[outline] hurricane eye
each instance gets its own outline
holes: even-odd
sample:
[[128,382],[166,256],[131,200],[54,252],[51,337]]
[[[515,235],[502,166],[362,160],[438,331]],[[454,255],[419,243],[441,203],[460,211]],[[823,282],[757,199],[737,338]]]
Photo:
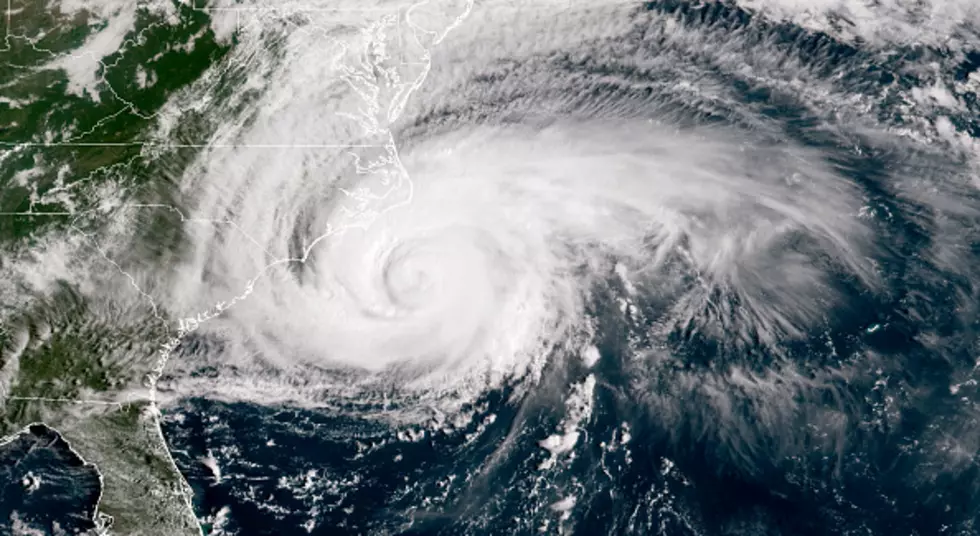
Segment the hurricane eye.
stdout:
[[[106,469],[97,497],[119,522],[116,532],[278,534],[384,535],[593,534],[628,535],[973,534],[980,515],[977,418],[980,234],[979,5],[975,0],[802,2],[793,0],[659,1],[432,0],[369,4],[352,0],[95,2],[10,2],[0,52],[0,198],[0,430],[28,427],[0,446],[38,455],[59,439],[35,422],[49,417]],[[59,533],[54,524],[33,530],[33,511],[0,516],[0,532]],[[27,505],[65,477],[12,476]],[[130,514],[138,500],[153,521]]]

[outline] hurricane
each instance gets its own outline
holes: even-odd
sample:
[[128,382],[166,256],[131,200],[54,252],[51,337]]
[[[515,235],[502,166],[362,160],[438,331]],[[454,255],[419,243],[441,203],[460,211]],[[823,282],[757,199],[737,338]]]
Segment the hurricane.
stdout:
[[[177,465],[195,491],[195,506],[235,534],[406,534],[973,534],[978,516],[977,335],[980,250],[979,10],[969,2],[682,2],[490,2],[357,5],[366,12],[301,4],[214,11],[235,45],[221,63],[171,101],[153,136],[172,193],[123,208],[131,221],[169,220],[175,229],[164,265],[145,260],[146,243],[160,237],[140,232],[124,244],[158,316],[180,324],[144,388],[161,409]],[[205,148],[191,155],[173,149],[208,131]]]

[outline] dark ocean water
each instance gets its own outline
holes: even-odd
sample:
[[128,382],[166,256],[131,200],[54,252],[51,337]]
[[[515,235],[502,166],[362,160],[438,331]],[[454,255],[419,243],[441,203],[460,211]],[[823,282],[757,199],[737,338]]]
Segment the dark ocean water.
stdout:
[[[887,215],[874,222],[886,290],[870,293],[842,274],[834,283],[846,298],[812,333],[786,346],[796,365],[813,379],[826,369],[856,369],[786,403],[798,408],[772,428],[761,422],[781,410],[736,394],[727,415],[712,413],[705,390],[675,388],[685,377],[735,364],[761,374],[774,364],[762,348],[722,346],[708,337],[678,330],[664,344],[683,364],[665,368],[639,368],[629,355],[627,341],[649,331],[663,306],[650,288],[638,319],[624,315],[616,303],[625,291],[615,277],[590,293],[601,361],[589,371],[574,365],[552,367],[542,385],[523,397],[488,392],[468,429],[392,429],[360,416],[189,399],[168,414],[166,433],[195,492],[200,513],[222,519],[218,524],[241,535],[304,534],[506,535],[535,534],[791,535],[796,536],[977,534],[980,484],[975,446],[975,386],[951,390],[954,379],[973,366],[977,350],[976,279],[939,265],[922,253],[942,240],[933,214],[897,194],[891,176],[958,165],[952,159],[900,151],[855,134],[814,127],[838,112],[820,109],[775,83],[769,85],[706,53],[672,50],[638,18],[635,28],[614,44],[592,43],[593,56],[578,50],[521,63],[501,61],[465,86],[482,100],[440,106],[405,126],[400,139],[410,149],[413,138],[468,124],[522,122],[540,105],[557,102],[560,113],[669,118],[676,123],[746,128],[762,119],[795,143],[822,150],[838,172],[860,188],[870,210]],[[900,96],[924,83],[923,64],[937,64],[944,79],[961,81],[980,67],[980,53],[921,47],[872,48],[787,24],[768,23],[730,5],[653,1],[645,8],[689,28],[702,28],[714,36],[728,32],[740,38],[734,54],[760,49],[803,66],[874,105],[866,112],[882,125],[915,127]],[[549,452],[540,444],[561,422],[574,388],[590,373],[595,377],[594,409],[582,423],[572,454],[548,466]],[[704,80],[724,84],[731,101],[691,102],[659,89],[686,69],[697,69]],[[637,71],[616,59],[616,49],[678,55],[677,70]],[[948,117],[962,131],[980,135],[976,94],[958,95],[968,108]],[[961,245],[969,258],[980,259],[980,242],[974,232]],[[538,80],[547,72],[555,83],[531,88],[525,80]],[[576,362],[568,356],[554,355],[552,363]]]
[[[864,327],[896,314],[897,304],[866,302],[855,296],[860,312],[845,319],[863,327],[832,334],[881,351],[884,360],[894,353],[910,366],[905,377],[890,377],[877,385],[840,383],[836,396],[855,397],[848,440],[830,454],[815,436],[811,446],[781,457],[781,445],[763,436],[752,446],[751,463],[736,463],[716,438],[698,435],[698,427],[672,431],[636,401],[636,374],[620,352],[618,335],[608,335],[600,348],[602,360],[588,372],[596,376],[595,407],[570,458],[543,470],[550,453],[539,444],[561,422],[569,385],[583,378],[586,370],[563,369],[528,397],[506,403],[502,393],[490,394],[473,425],[446,433],[428,431],[409,438],[404,431],[353,417],[306,410],[189,400],[168,414],[165,431],[174,448],[177,463],[192,485],[199,514],[215,516],[225,508],[223,528],[237,534],[392,534],[421,535],[557,533],[555,504],[572,495],[576,507],[563,525],[574,527],[574,534],[755,535],[970,534],[977,515],[977,467],[971,460],[955,472],[936,471],[932,428],[956,421],[957,407],[944,382],[948,364],[911,343],[911,327],[895,322],[870,334]],[[912,388],[931,392],[890,419],[882,417],[887,397]],[[603,327],[611,334],[623,332],[614,313],[607,316]],[[680,400],[680,409],[697,415],[701,400]],[[840,401],[827,397],[826,407],[836,407]],[[806,415],[800,415],[799,427],[808,428]]]
[[99,474],[93,465],[84,463],[71,449],[69,444],[55,431],[43,425],[31,425],[28,430],[9,443],[0,446],[0,534],[24,534],[24,526],[50,534],[75,534],[94,528],[93,517],[100,493]]
[[[846,298],[815,331],[788,345],[788,353],[810,378],[827,369],[860,368],[792,401],[800,408],[773,428],[757,423],[775,410],[739,395],[725,417],[712,413],[704,391],[676,389],[682,378],[736,364],[763,374],[773,364],[764,350],[725,347],[703,336],[677,330],[663,345],[684,363],[665,368],[637,367],[626,342],[655,326],[663,306],[651,288],[637,318],[625,316],[616,302],[626,292],[615,277],[589,293],[601,359],[589,370],[568,356],[555,355],[541,385],[525,395],[492,391],[469,409],[474,417],[459,426],[395,427],[359,414],[189,399],[165,411],[165,433],[179,467],[195,491],[195,505],[208,530],[245,536],[302,534],[505,535],[573,533],[583,535],[783,535],[787,536],[980,534],[979,437],[976,383],[950,387],[974,366],[978,351],[977,280],[966,271],[952,271],[921,254],[941,240],[935,215],[897,196],[889,181],[892,173],[959,165],[934,154],[911,154],[860,137],[813,127],[831,113],[816,115],[804,100],[712,61],[711,55],[685,57],[685,65],[728,87],[738,102],[690,103],[653,91],[676,72],[625,72],[613,57],[584,58],[582,54],[541,58],[527,64],[494,66],[467,87],[473,93],[493,96],[493,88],[536,72],[554,73],[559,83],[533,92],[538,100],[558,99],[568,80],[593,85],[564,101],[572,114],[601,101],[618,115],[670,117],[676,123],[744,126],[762,118],[794,142],[823,150],[836,170],[859,186],[870,209],[885,216],[874,223],[886,290],[869,294],[843,274],[835,283]],[[945,79],[961,81],[980,68],[980,52],[915,46],[882,51],[785,24],[769,24],[725,3],[706,8],[674,0],[645,7],[686,26],[740,34],[742,51],[758,47],[790,57],[876,105],[866,112],[887,126],[910,125],[900,95],[922,85],[922,66],[934,62]],[[99,484],[91,471],[63,452],[52,432],[42,430],[3,449],[0,468],[11,476],[4,490],[2,524],[12,510],[34,517],[69,509],[84,519]],[[404,128],[405,144],[431,130],[477,121],[521,121],[511,105],[501,99],[430,112]],[[576,387],[591,375],[595,383],[591,412],[577,425],[580,434],[570,453],[554,460],[540,442],[561,427]],[[980,137],[978,95],[957,95],[967,107],[947,117],[960,130]],[[623,45],[665,54],[639,23]],[[980,231],[959,244],[964,256],[980,261]],[[28,495],[20,482],[29,471],[42,476],[43,486]]]

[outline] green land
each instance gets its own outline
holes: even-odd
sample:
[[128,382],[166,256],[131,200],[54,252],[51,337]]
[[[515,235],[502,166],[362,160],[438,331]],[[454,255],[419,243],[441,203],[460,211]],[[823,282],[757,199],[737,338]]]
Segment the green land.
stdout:
[[[217,66],[232,44],[218,42],[211,28],[208,13],[173,0],[167,5],[136,2],[134,20],[118,47],[106,54],[90,45],[118,28],[89,12],[64,13],[45,0],[12,0],[0,56],[0,277],[36,246],[56,238],[85,244],[91,262],[99,262],[99,239],[117,214],[102,205],[104,192],[111,191],[127,203],[175,204],[171,181],[193,157],[197,148],[164,146],[151,135],[167,102]],[[105,533],[160,535],[196,534],[202,532],[190,507],[190,489],[174,465],[160,431],[159,412],[147,399],[127,394],[146,392],[145,384],[173,322],[158,316],[149,303],[133,299],[130,308],[99,300],[75,288],[76,282],[65,280],[43,294],[29,289],[16,295],[4,294],[0,303],[0,369],[8,380],[0,402],[0,436],[17,433],[31,422],[44,422],[61,433],[84,460],[95,463],[104,479],[99,515]],[[126,262],[151,262],[176,251],[181,227],[171,212],[151,210],[139,215],[133,256],[112,262],[103,258],[104,288],[124,288]],[[176,140],[206,139],[209,123],[188,111],[171,133]],[[91,62],[93,84],[79,92],[68,70],[76,60]]]

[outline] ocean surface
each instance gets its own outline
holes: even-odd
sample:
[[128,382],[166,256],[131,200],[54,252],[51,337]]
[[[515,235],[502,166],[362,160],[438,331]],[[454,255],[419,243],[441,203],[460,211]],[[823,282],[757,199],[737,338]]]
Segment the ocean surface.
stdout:
[[[194,493],[194,509],[208,535],[416,535],[923,536],[980,534],[980,376],[980,196],[975,165],[980,143],[980,21],[966,22],[944,39],[923,35],[888,40],[842,15],[821,27],[735,4],[670,1],[621,5],[480,8],[426,57],[432,68],[389,128],[398,151],[344,176],[336,159],[278,156],[213,156],[229,173],[198,180],[202,214],[238,221],[271,250],[308,255],[260,284],[249,298],[180,343],[160,381],[165,440]],[[90,517],[100,481],[49,429],[38,426],[0,449],[3,519],[48,515],[63,528]],[[412,204],[377,211],[377,223],[311,253],[319,229],[347,207],[333,189],[394,161],[412,180]],[[282,77],[272,113],[241,128],[326,136],[318,108],[292,109],[289,103],[325,97],[315,77]],[[201,260],[191,281],[243,287],[260,262],[229,234],[199,240]],[[248,215],[273,204],[268,220]]]

